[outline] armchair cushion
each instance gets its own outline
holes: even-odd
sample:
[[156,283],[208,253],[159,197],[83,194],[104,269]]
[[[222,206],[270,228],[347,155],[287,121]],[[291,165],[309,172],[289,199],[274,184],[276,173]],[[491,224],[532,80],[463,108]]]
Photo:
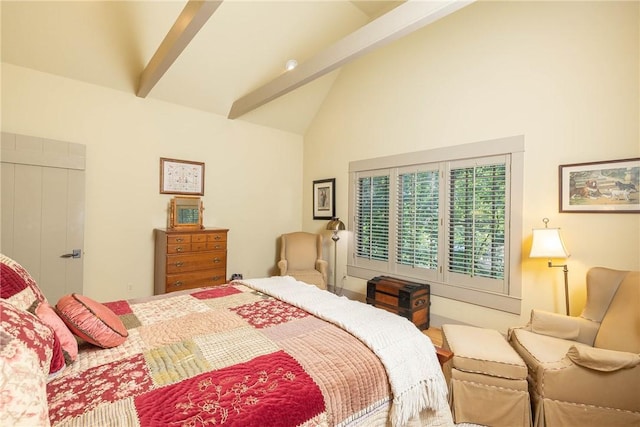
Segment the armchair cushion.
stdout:
[[627,368],[632,368],[640,364],[640,355],[632,353],[581,346],[579,347],[573,346],[568,350],[567,355],[571,361],[578,365],[592,369],[605,372],[610,372]]

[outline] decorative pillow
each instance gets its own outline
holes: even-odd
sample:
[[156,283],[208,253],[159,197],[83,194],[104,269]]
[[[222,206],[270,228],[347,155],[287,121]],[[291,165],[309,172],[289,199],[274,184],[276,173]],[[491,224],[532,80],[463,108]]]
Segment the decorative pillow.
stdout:
[[54,339],[52,353],[52,357],[49,370],[49,376],[48,380],[52,379],[65,368],[66,364],[62,347],[61,343],[59,339],[53,330],[49,327],[50,330],[52,330]]
[[78,344],[76,339],[65,323],[63,321],[48,302],[44,301],[37,304],[34,311],[37,317],[52,329],[60,342],[62,352],[64,357],[64,361],[67,366],[77,360],[78,352]]
[[[34,315],[26,311],[22,310],[3,300],[0,300],[0,340],[3,344],[16,340],[21,343],[38,357],[38,366],[45,376],[51,372],[50,368],[54,351],[54,347],[55,335],[52,330]],[[64,366],[64,360],[61,365]]]
[[14,338],[5,336],[4,329],[0,329],[0,382],[0,426],[49,426],[48,405],[46,391],[46,377],[41,368],[40,360],[37,353],[27,347],[26,343]]
[[0,298],[7,300],[16,307],[23,310],[27,310],[30,307],[37,301],[46,301],[45,297],[40,290],[32,277],[19,263],[0,253]]
[[63,296],[56,305],[56,309],[61,318],[73,333],[84,340],[95,345],[105,348],[109,348],[117,346],[123,343],[128,336],[128,332],[120,318],[114,312],[104,305],[87,297],[74,293],[74,294]]

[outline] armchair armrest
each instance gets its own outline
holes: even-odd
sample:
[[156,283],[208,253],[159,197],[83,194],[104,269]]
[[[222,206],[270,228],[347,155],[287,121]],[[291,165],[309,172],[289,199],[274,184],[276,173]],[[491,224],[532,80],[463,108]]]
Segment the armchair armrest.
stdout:
[[640,364],[640,354],[583,346],[571,346],[567,353],[567,357],[574,363],[581,366],[595,370],[606,372],[616,371],[622,369],[632,368]]
[[583,343],[592,346],[600,324],[596,322],[580,317],[576,317],[559,314],[536,309],[531,310],[531,318],[528,326],[532,332],[558,338],[571,340]]
[[286,275],[288,267],[288,264],[286,259],[280,259],[282,260],[278,261],[277,265],[280,271],[280,275],[282,276]]
[[317,259],[315,265],[316,270],[318,270],[325,278],[327,274],[328,262],[325,260],[321,259]]

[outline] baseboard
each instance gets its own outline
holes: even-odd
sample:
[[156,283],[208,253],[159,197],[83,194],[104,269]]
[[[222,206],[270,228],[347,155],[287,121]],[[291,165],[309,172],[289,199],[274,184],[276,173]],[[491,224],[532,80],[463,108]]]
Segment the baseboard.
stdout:
[[347,289],[341,289],[343,290],[338,289],[338,295],[342,295],[346,297],[351,300],[354,300],[366,303],[366,295],[361,294],[357,292],[351,291]]

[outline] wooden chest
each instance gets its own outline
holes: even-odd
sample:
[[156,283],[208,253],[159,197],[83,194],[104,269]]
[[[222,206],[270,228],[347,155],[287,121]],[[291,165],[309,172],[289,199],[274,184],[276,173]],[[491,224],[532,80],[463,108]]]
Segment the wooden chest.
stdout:
[[227,234],[228,230],[219,228],[212,228],[191,231],[155,229],[156,240],[155,249],[155,278],[154,293],[159,294],[186,289],[217,285],[226,283]]
[[397,314],[406,318],[413,322],[420,330],[429,329],[430,286],[427,284],[421,284],[386,276],[377,276],[367,282],[367,303]]

